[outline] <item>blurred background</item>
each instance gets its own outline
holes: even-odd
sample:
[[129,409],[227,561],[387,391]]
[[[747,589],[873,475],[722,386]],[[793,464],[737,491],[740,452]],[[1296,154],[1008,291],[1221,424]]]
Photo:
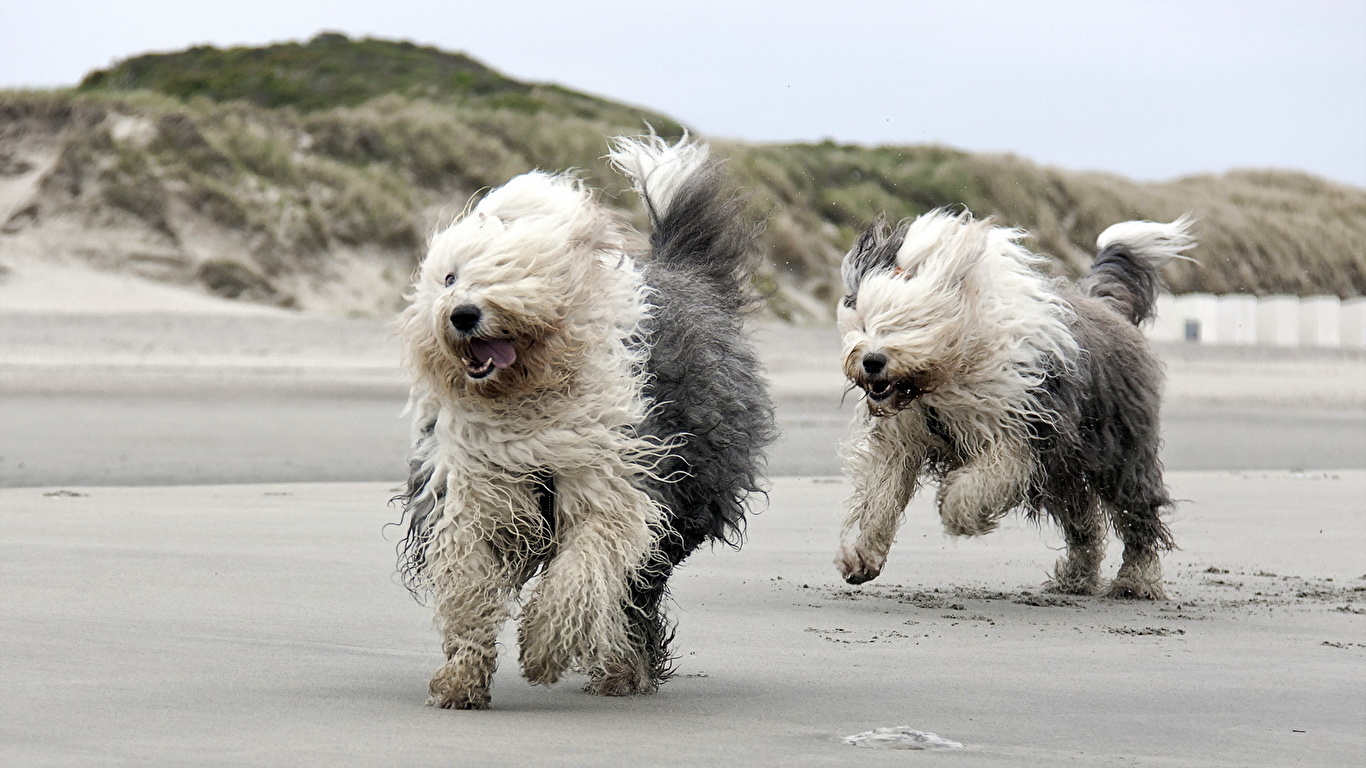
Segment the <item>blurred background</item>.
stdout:
[[1151,330],[1170,366],[1168,453],[1174,468],[1366,467],[1366,58],[1366,2],[1195,1],[739,2],[52,2],[7,5],[0,31],[0,409],[0,485],[399,478],[404,472],[403,379],[388,327],[428,237],[479,192],[531,168],[576,169],[637,224],[644,222],[636,200],[602,161],[607,137],[652,129],[669,138],[689,131],[710,140],[765,225],[758,287],[767,298],[757,325],[788,438],[774,450],[775,474],[837,473],[834,449],[849,417],[831,322],[839,294],[838,261],[860,227],[881,213],[895,219],[954,204],[1026,229],[1057,275],[1074,276],[1088,269],[1097,233],[1121,219],[1197,216],[1198,263],[1173,265],[1161,319]]

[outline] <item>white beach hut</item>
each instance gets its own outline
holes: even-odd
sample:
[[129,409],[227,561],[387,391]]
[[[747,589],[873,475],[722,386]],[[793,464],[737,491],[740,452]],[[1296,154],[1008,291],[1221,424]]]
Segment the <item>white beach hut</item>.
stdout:
[[1341,303],[1338,297],[1333,295],[1320,295],[1301,298],[1300,303],[1300,314],[1299,333],[1301,346],[1312,347],[1336,347],[1340,345],[1340,325]]
[[1300,300],[1298,296],[1282,295],[1272,295],[1259,298],[1257,302],[1257,324],[1256,337],[1259,344],[1272,346],[1293,347],[1299,344],[1299,328]]
[[1341,302],[1340,310],[1340,343],[1344,348],[1359,349],[1366,349],[1366,297],[1357,297]]
[[1247,294],[1231,294],[1218,297],[1217,337],[1220,344],[1250,345],[1257,343],[1258,309],[1258,302],[1255,296]]

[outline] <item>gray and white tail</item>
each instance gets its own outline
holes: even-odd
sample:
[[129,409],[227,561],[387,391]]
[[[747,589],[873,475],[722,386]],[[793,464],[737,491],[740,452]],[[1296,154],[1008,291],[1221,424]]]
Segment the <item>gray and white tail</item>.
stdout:
[[1101,233],[1097,241],[1098,253],[1090,273],[1079,285],[1083,292],[1105,300],[1116,310],[1136,325],[1152,318],[1158,290],[1162,287],[1161,269],[1175,259],[1193,260],[1182,253],[1197,243],[1188,230],[1194,219],[1187,214],[1168,224],[1146,221],[1131,221],[1114,224]]
[[688,273],[709,281],[719,296],[739,311],[751,302],[748,287],[756,256],[752,246],[755,230],[743,217],[744,199],[729,191],[720,161],[711,158],[708,146],[686,136],[673,145],[654,135],[636,138],[615,137],[608,159],[616,169],[628,177],[645,204],[651,223],[652,260],[659,266]]

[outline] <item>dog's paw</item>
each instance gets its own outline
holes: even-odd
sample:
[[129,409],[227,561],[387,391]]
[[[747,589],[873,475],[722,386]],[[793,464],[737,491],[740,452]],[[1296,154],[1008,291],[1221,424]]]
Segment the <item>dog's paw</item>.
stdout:
[[553,685],[568,671],[572,662],[571,653],[566,643],[569,639],[563,631],[559,630],[542,609],[540,600],[534,600],[525,607],[518,628],[519,662],[524,679],[534,685]]
[[570,661],[554,649],[527,645],[524,637],[520,658],[520,663],[523,677],[533,685],[552,685],[558,682],[570,667]]
[[1124,561],[1106,593],[1108,597],[1118,599],[1153,600],[1167,600],[1162,581],[1162,568],[1158,556],[1150,551],[1133,553],[1126,547]]
[[1098,595],[1102,590],[1103,584],[1097,568],[1083,568],[1068,557],[1058,559],[1055,567],[1053,577],[1044,583],[1043,588],[1047,591],[1060,594],[1083,595]]
[[522,675],[531,685],[553,685],[558,682],[565,671],[565,667],[560,665],[530,662],[524,661],[522,665]]
[[847,583],[854,585],[861,584],[877,578],[885,564],[885,557],[875,561],[873,556],[854,546],[844,546],[834,560],[841,575]]
[[611,672],[595,671],[589,681],[583,685],[582,690],[593,695],[614,697],[653,694],[658,690],[658,683],[650,679],[644,671],[636,668],[622,665],[612,667]]
[[1003,517],[1012,509],[1019,505],[1023,498],[1023,487],[1008,474],[1009,467],[978,466],[955,470],[947,475],[941,483],[937,497],[939,516],[946,532],[954,536],[979,536],[989,534],[997,529]]
[[488,691],[469,691],[454,695],[440,694],[431,694],[426,702],[428,706],[444,709],[471,710],[483,710],[491,707],[491,697]]
[[1152,581],[1130,578],[1118,577],[1112,581],[1106,593],[1107,597],[1114,599],[1123,599],[1164,601],[1168,599],[1163,586],[1160,581]]
[[458,671],[449,669],[449,664],[435,675],[429,685],[429,697],[426,702],[428,706],[445,709],[477,710],[488,709],[491,703],[489,686],[462,680]]

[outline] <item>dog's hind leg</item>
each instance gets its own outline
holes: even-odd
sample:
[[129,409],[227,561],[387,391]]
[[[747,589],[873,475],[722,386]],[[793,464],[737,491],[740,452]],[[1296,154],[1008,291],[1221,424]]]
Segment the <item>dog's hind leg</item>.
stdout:
[[490,704],[490,686],[497,662],[496,637],[507,616],[507,606],[518,580],[511,578],[488,542],[480,540],[461,546],[461,556],[430,565],[439,572],[433,577],[436,617],[447,662],[434,674],[429,686],[428,705],[447,709],[486,709]]
[[1085,492],[1068,507],[1052,512],[1063,533],[1068,552],[1057,561],[1052,579],[1045,585],[1050,591],[1069,594],[1088,595],[1098,594],[1102,590],[1101,567],[1105,552],[1107,530],[1105,520],[1093,493]]
[[519,627],[520,655],[523,674],[532,684],[553,684],[570,668],[597,669],[606,659],[625,658],[632,647],[626,617],[630,578],[641,565],[650,549],[653,525],[658,521],[658,508],[648,496],[623,476],[605,473],[601,469],[587,468],[574,472],[556,473],[558,551],[549,561],[523,611]]
[[1173,547],[1169,529],[1160,519],[1159,514],[1164,505],[1157,503],[1149,503],[1145,505],[1135,504],[1125,507],[1116,507],[1112,512],[1112,524],[1124,545],[1122,564],[1108,591],[1108,596],[1114,598],[1165,600],[1166,594],[1162,583],[1161,552]]
[[1109,597],[1160,600],[1167,599],[1162,582],[1161,553],[1174,547],[1173,536],[1160,514],[1172,504],[1163,482],[1161,466],[1156,447],[1158,443],[1155,436],[1151,436],[1132,452],[1124,473],[1114,479],[1114,489],[1105,500],[1109,508],[1111,525],[1124,545],[1122,564],[1108,591]]
[[860,584],[876,578],[883,568],[904,516],[905,509],[918,486],[918,476],[927,454],[929,434],[916,414],[903,412],[894,417],[872,419],[864,436],[847,447],[845,470],[854,487],[848,502],[849,510],[843,525],[842,543],[834,562],[842,576],[849,584]]

